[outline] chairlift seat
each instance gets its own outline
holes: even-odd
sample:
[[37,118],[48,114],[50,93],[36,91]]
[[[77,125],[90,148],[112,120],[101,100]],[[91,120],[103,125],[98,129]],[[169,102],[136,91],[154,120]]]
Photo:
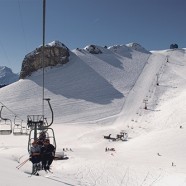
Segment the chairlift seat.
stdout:
[[21,131],[17,132],[14,131],[13,134],[18,136],[19,135],[23,135],[23,133]]
[[0,130],[0,135],[10,135],[12,132],[12,130]]

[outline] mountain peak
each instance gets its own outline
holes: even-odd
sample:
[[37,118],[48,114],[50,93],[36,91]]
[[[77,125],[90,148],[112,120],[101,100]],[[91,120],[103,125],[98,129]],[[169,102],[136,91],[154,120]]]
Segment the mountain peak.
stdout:
[[12,83],[18,80],[19,76],[19,75],[12,72],[12,69],[5,66],[0,66],[0,85],[7,85]]
[[[55,66],[59,64],[64,64],[68,62],[69,60],[70,52],[69,54],[69,49],[62,43],[58,41],[52,41],[52,42],[45,45],[44,57],[45,61],[45,67],[51,66]],[[22,66],[20,74],[20,79],[24,79],[25,77],[29,76],[34,72],[42,68],[42,63],[41,58],[42,60],[42,54],[43,50],[41,45],[40,47],[31,52],[26,55],[22,63]]]
[[66,45],[61,42],[57,40],[51,42],[47,44],[46,45],[46,46],[53,47],[61,47],[67,49],[69,48],[67,47],[66,46]]
[[151,53],[139,44],[134,42],[132,43],[130,43],[126,44],[126,46],[135,50],[138,51],[146,53]]

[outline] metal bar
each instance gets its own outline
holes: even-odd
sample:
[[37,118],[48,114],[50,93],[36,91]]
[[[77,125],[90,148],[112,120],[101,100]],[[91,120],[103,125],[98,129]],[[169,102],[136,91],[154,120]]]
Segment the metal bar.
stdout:
[[44,79],[45,77],[44,70],[45,66],[44,59],[44,54],[45,40],[45,21],[46,7],[46,0],[43,0],[43,38],[42,53],[42,61],[43,75],[43,82],[42,97],[42,113],[44,117],[44,89],[45,83]]

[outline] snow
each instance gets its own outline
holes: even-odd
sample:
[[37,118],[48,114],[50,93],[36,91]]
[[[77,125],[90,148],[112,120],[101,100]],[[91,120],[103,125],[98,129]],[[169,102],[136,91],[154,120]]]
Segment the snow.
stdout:
[[[53,174],[46,175],[44,171],[40,171],[41,176],[30,176],[32,163],[29,161],[19,169],[15,168],[28,158],[27,145],[29,136],[0,135],[0,156],[1,164],[0,169],[1,179],[0,183],[4,186],[18,186],[45,185],[96,186],[165,186],[186,185],[186,115],[186,75],[186,49],[164,50],[147,52],[123,45],[117,45],[112,47],[104,48],[99,47],[101,54],[91,54],[85,49],[78,49],[71,51],[70,62],[64,65],[45,69],[45,97],[51,98],[51,104],[54,111],[54,124],[50,127],[54,128],[57,145],[57,151],[61,152],[63,148],[70,148],[74,151],[67,150],[65,153],[69,159],[54,161],[52,165]],[[26,123],[27,115],[42,114],[42,70],[32,74],[29,78],[19,81],[0,89],[0,103],[4,105],[2,116],[13,120],[15,114]],[[112,141],[102,137],[111,133],[111,137],[116,137],[122,130],[126,131],[128,135],[128,141]],[[52,116],[46,103],[45,112],[49,122]],[[115,151],[105,151],[106,147],[115,149]],[[146,101],[147,109],[144,109]]]
[[67,49],[67,48],[64,44],[59,41],[53,41],[49,43],[45,46],[54,46],[61,47]]
[[125,45],[129,47],[130,47],[135,50],[148,53],[150,52],[148,51],[139,44],[137,43],[129,43]]

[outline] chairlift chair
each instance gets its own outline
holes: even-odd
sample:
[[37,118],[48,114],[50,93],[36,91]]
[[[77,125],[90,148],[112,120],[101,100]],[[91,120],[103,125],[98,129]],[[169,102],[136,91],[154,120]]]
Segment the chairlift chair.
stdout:
[[56,150],[56,142],[54,132],[55,131],[51,128],[38,128],[37,131],[37,135],[35,138],[35,130],[33,129],[30,131],[28,143],[28,151],[29,153],[32,145],[32,142],[38,139],[39,139],[39,137],[41,132],[45,132],[46,134],[46,139],[49,139],[51,144],[55,147]]
[[3,121],[1,118],[0,123],[0,135],[10,135],[12,132],[12,124],[11,120],[7,119],[3,119]]
[[0,135],[10,135],[12,132],[12,124],[11,120],[7,118],[3,118],[2,115],[2,111],[4,107],[5,106],[1,106],[0,115]]
[[15,115],[14,121],[13,134],[16,135],[22,135],[22,119],[20,122],[16,121],[16,117]]
[[54,145],[55,149],[56,147],[56,142],[54,132],[55,131],[51,128],[49,127],[52,125],[53,121],[53,112],[50,104],[49,99],[45,99],[47,100],[51,110],[52,114],[52,119],[50,124],[48,124],[47,119],[42,115],[28,115],[27,118],[27,125],[30,129],[28,144],[28,152],[30,151],[31,145],[33,141],[38,139],[39,138],[39,134],[44,131],[45,132],[48,134],[47,138],[50,139],[51,142],[50,143]]
[[16,121],[16,117],[15,115],[14,121],[13,134],[16,135],[29,135],[29,129],[26,124],[24,127],[23,123],[23,120],[18,121],[17,119]]
[[29,135],[30,131],[30,129],[26,126],[22,126],[22,135]]

